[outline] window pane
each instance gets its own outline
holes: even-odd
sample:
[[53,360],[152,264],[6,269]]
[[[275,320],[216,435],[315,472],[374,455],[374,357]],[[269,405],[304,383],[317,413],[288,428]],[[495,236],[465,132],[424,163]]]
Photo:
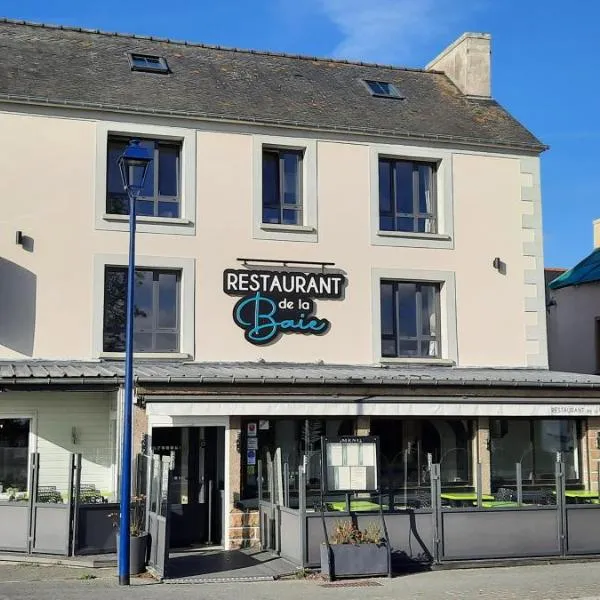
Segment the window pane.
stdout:
[[123,352],[125,348],[126,299],[127,291],[127,270],[122,268],[107,268],[105,272],[104,309],[103,348],[104,352]]
[[296,210],[284,209],[283,212],[283,217],[282,224],[302,225],[301,218],[301,212]]
[[433,358],[439,356],[439,347],[438,341],[434,340],[421,340],[420,345],[419,356],[426,358]]
[[134,300],[135,304],[134,321],[134,331],[152,330],[153,325],[153,272],[146,270],[136,270],[135,277],[135,285]]
[[159,145],[159,195],[164,196],[169,196],[178,197],[178,182],[179,178],[178,167],[179,147],[175,146]]
[[393,217],[380,217],[380,230],[383,231],[395,231],[395,218]]
[[431,285],[420,285],[421,295],[421,316],[422,334],[428,336],[435,336],[438,334],[437,313],[437,286]]
[[160,352],[173,352],[178,350],[178,333],[156,333],[156,346],[153,351]]
[[263,207],[263,223],[273,223],[277,224],[281,222],[280,210],[277,208],[273,208]]
[[413,203],[413,163],[406,161],[395,161],[395,182],[396,188],[395,192],[396,196],[396,211],[399,213],[413,214],[414,210]]
[[153,351],[152,342],[152,333],[145,333],[135,332],[133,346],[134,344],[134,352],[148,352]]
[[381,298],[381,331],[383,335],[394,335],[394,305],[393,284],[389,283],[381,283],[381,290],[380,294]]
[[0,419],[0,500],[13,500],[18,499],[20,494],[27,492],[28,472],[29,439],[30,419]]
[[515,470],[515,463],[522,462],[522,475],[524,482],[531,482],[534,477],[533,468],[534,464],[530,432],[530,420],[492,420],[491,425],[491,468],[493,485],[499,486],[508,481],[515,481],[516,477]]
[[263,207],[276,207],[280,205],[279,190],[279,158],[277,153],[269,152],[263,152],[262,190],[263,196]]
[[380,215],[383,213],[389,213],[392,211],[391,196],[391,169],[390,162],[386,160],[379,160],[379,205]]
[[115,141],[110,141],[108,145],[107,160],[107,197],[106,210],[108,214],[128,214],[128,197],[124,189],[118,165],[118,159],[123,152],[126,146],[125,142]]
[[284,176],[283,183],[283,203],[289,205],[298,205],[301,203],[300,192],[300,155],[295,152],[286,152],[281,154],[283,165]]
[[[144,197],[152,198],[155,196],[154,181],[154,159],[149,164],[147,171],[146,178],[140,195]],[[155,142],[148,140],[141,140],[140,146],[146,149],[150,156],[154,158],[154,154]]]
[[382,339],[382,356],[387,357],[397,357],[396,344],[395,340],[389,339]]
[[162,202],[158,202],[158,216],[162,217],[175,218],[179,217],[179,202],[164,202],[160,201]]
[[419,196],[419,213],[433,214],[434,210],[432,194],[432,169],[430,165],[422,164],[418,166]]
[[418,342],[415,340],[408,340],[400,339],[399,342],[399,352],[398,356],[403,357],[418,357]]
[[416,337],[417,333],[416,283],[399,283],[397,290],[398,329],[399,335],[403,337]]
[[154,202],[150,200],[136,200],[136,212],[138,216],[154,216]]
[[436,220],[433,218],[419,218],[415,220],[417,228],[416,231],[422,233],[436,233]]
[[396,219],[396,231],[413,232],[414,228],[414,219],[410,217],[400,217]]
[[177,280],[178,278],[176,273],[160,273],[159,278],[159,301],[158,328],[177,328]]

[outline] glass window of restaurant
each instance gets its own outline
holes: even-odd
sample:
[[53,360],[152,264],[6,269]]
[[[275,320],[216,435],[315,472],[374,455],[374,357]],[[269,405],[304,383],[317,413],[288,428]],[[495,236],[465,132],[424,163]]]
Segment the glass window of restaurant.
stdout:
[[294,506],[297,501],[298,468],[306,459],[306,472],[307,490],[309,497],[313,491],[316,495],[320,489],[321,473],[321,437],[333,437],[354,434],[354,418],[275,418],[251,417],[243,420],[241,436],[238,444],[241,458],[241,504],[247,507],[252,507],[258,499],[258,468],[262,466],[262,490],[264,498],[269,495],[267,464],[268,460],[275,460],[276,450],[280,448],[282,476],[284,472],[289,474],[290,505]]
[[383,491],[389,491],[410,488],[429,487],[428,455],[431,454],[432,462],[440,464],[442,486],[446,488],[470,486],[473,481],[472,474],[471,445],[474,429],[472,421],[457,419],[415,419],[371,418],[371,434],[380,437],[380,474]]
[[581,483],[579,440],[581,428],[580,423],[573,419],[490,419],[491,482],[493,490],[504,485],[514,485],[516,481],[516,464],[521,463],[522,480],[524,485],[542,485],[554,481],[557,452],[561,452],[561,458],[565,465],[566,481],[571,484]]
[[26,418],[0,418],[0,500],[13,500],[20,493],[26,493],[28,489],[28,473],[29,443],[31,420]]

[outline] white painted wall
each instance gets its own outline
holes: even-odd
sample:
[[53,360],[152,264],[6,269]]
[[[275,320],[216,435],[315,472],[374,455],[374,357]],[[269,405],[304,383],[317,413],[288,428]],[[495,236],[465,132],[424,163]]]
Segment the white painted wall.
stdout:
[[[393,155],[408,148],[376,140],[325,139],[293,130],[288,136],[316,141],[317,205],[317,233],[300,242],[257,239],[253,236],[254,136],[267,136],[274,131],[177,121],[178,128],[196,128],[196,223],[185,235],[139,232],[137,240],[137,256],[195,259],[195,315],[192,358],[199,361],[275,361],[368,364],[379,362],[379,345],[372,336],[374,307],[371,280],[375,268],[454,273],[457,297],[448,299],[455,309],[458,365],[506,367],[546,366],[545,317],[542,288],[541,225],[538,159],[445,150],[452,167],[453,238],[450,247],[432,248],[371,244],[371,149],[375,145]],[[96,182],[106,174],[98,172],[97,137],[108,125],[90,114],[87,119],[73,113],[38,115],[20,113],[0,112],[3,143],[0,149],[0,281],[0,359],[33,357],[95,359],[94,324],[101,318],[102,297],[94,299],[94,258],[106,254],[127,256],[128,233],[96,228]],[[349,283],[344,301],[319,301],[317,315],[331,320],[332,330],[323,337],[289,335],[269,347],[255,347],[247,343],[230,316],[235,300],[222,292],[222,270],[238,266],[237,257],[335,262],[347,275]],[[129,117],[117,126],[129,132],[150,125],[150,121]],[[33,240],[31,252],[13,242],[17,229]],[[506,274],[500,274],[491,265],[496,256],[506,264]],[[413,148],[415,156],[436,150]]]
[[[30,437],[30,452],[37,451],[40,455],[39,485],[53,485],[63,492],[68,489],[69,458],[71,453],[82,453],[82,484],[95,484],[98,489],[107,492],[113,492],[114,454],[115,450],[114,423],[110,419],[114,401],[113,394],[97,392],[11,392],[0,393],[0,418],[21,417],[31,418],[33,425]],[[72,427],[76,428],[79,438],[75,445],[72,440]]]
[[550,291],[549,298],[555,300],[556,304],[552,304],[548,309],[548,335],[550,368],[554,370],[582,373],[597,374],[597,353],[600,349],[596,347],[595,333],[596,327],[595,321],[600,318],[600,283],[590,283],[579,286],[573,286]]

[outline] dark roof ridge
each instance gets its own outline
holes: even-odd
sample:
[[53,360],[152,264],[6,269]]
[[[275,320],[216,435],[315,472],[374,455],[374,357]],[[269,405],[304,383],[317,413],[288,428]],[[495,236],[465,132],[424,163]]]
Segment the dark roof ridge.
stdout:
[[19,25],[99,35],[165,43],[176,45],[196,47],[222,51],[301,60],[327,62],[331,62],[357,66],[376,67],[402,71],[426,73],[440,75],[443,71],[378,63],[326,57],[260,50],[246,49],[241,48],[170,39],[157,36],[151,36],[128,33],[112,32],[95,29],[72,26],[60,25],[0,17],[0,23]]

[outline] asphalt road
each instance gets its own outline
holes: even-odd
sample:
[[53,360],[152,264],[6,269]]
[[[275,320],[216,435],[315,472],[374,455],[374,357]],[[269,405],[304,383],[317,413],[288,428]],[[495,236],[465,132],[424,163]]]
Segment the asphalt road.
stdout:
[[377,600],[600,600],[600,562],[570,563],[514,567],[439,571],[407,575],[392,579],[368,580],[368,586],[327,584],[315,579],[245,583],[180,584],[174,585],[157,583],[148,578],[134,579],[131,588],[118,587],[114,569],[77,569],[61,567],[39,567],[28,565],[0,565],[0,600],[114,600],[118,599],[169,600],[224,600],[252,598],[258,600],[339,600],[362,600],[366,597]]

